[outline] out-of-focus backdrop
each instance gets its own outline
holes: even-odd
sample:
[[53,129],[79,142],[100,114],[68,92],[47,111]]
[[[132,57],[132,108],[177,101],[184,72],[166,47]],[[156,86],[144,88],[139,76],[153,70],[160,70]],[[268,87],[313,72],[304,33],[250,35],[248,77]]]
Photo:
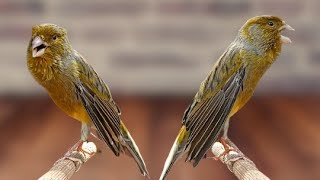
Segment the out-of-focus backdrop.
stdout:
[[[320,35],[319,12],[320,2],[316,0],[267,0],[166,0],[162,1],[148,0],[96,0],[88,1],[68,0],[1,0],[0,7],[0,179],[35,179],[47,171],[57,159],[61,157],[78,139],[80,134],[80,123],[69,118],[53,104],[41,87],[33,80],[26,67],[26,50],[33,25],[43,23],[54,23],[66,28],[73,47],[84,56],[109,85],[115,100],[122,110],[122,117],[139,146],[150,172],[152,179],[158,179],[166,157],[180,127],[183,112],[212,66],[235,36],[238,30],[249,17],[265,14],[279,15],[297,31],[286,33],[294,43],[284,46],[278,61],[272,66],[260,83],[255,97],[232,119],[230,137],[256,164],[263,172],[273,179],[320,179],[320,125],[319,121],[320,109]],[[116,158],[101,142],[97,142],[102,153],[95,156],[83,166],[73,179],[142,179],[134,162],[126,157]],[[168,179],[236,179],[220,162],[208,159],[202,161],[196,169],[181,160],[171,170]]]

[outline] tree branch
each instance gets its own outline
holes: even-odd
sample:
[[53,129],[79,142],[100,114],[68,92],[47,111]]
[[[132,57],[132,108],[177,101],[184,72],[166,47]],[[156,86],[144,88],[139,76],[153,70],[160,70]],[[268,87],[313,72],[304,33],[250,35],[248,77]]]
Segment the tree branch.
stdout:
[[63,157],[55,162],[53,166],[49,171],[39,178],[39,180],[66,180],[71,178],[74,174],[76,172],[80,169],[81,165],[90,159],[97,151],[96,145],[92,142],[82,142],[81,140],[75,144]]
[[225,153],[225,149],[223,145],[219,142],[214,143],[211,150],[214,155],[219,158],[220,161],[225,164],[232,173],[234,173],[237,178],[241,180],[269,180],[269,178],[257,169],[256,165],[248,158],[242,153],[234,143],[229,140],[228,145],[231,150],[231,151]]

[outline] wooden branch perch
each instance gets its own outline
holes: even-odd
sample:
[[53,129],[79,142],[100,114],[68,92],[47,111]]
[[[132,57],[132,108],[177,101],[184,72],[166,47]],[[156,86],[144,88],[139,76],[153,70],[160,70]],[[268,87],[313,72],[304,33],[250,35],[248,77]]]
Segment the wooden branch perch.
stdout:
[[[49,171],[39,178],[39,180],[66,180],[71,178],[74,173],[78,171],[80,169],[81,165],[87,161],[97,152],[97,148],[95,144],[92,142],[84,142],[81,145],[82,141],[79,141],[60,159],[55,162],[53,166]],[[77,150],[81,148],[81,151]]]
[[214,143],[211,150],[214,155],[219,158],[220,161],[225,164],[232,173],[234,173],[237,178],[241,180],[269,180],[269,178],[257,169],[256,165],[240,151],[236,145],[230,141],[228,141],[228,144],[231,149],[229,152],[224,154],[225,150],[223,145],[219,142]]

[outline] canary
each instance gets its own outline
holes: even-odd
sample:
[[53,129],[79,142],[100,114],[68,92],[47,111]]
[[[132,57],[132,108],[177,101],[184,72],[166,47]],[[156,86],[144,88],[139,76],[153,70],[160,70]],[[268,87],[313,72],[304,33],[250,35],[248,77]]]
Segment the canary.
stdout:
[[284,29],[291,30],[294,29],[278,17],[274,16],[264,15],[251,18],[241,27],[235,39],[220,57],[216,64],[212,68],[205,80],[201,84],[199,90],[196,94],[191,104],[186,110],[183,117],[182,126],[178,134],[166,160],[160,179],[165,179],[169,171],[175,162],[183,155],[187,153],[186,161],[192,162],[194,168],[206,154],[208,150],[219,137],[222,134],[221,140],[228,140],[227,133],[230,118],[247,103],[252,96],[259,80],[266,71],[279,55],[283,43],[289,43],[292,41],[287,37],[280,34]]
[[57,106],[68,115],[82,123],[81,130],[81,141],[86,142],[90,133],[90,129],[93,125],[101,139],[106,143],[117,157],[120,153],[124,153],[134,158],[143,176],[149,176],[146,166],[137,146],[124,124],[121,120],[119,107],[115,103],[107,86],[94,70],[78,52],[73,49],[67,37],[67,30],[54,24],[41,24],[32,27],[32,36],[27,49],[27,65],[30,72],[37,82],[45,88],[52,99]]

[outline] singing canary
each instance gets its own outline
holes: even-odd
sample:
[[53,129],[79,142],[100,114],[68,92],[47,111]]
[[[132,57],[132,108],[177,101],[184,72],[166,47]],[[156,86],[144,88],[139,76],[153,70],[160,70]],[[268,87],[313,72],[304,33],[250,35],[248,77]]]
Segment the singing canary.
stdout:
[[120,117],[120,110],[114,101],[107,86],[94,70],[78,52],[73,49],[67,37],[67,30],[54,24],[43,24],[32,27],[32,36],[27,49],[27,65],[30,72],[36,81],[46,89],[49,95],[56,105],[68,115],[82,123],[81,130],[81,139],[83,142],[88,140],[90,129],[94,125],[100,138],[106,143],[117,157],[120,153],[124,153],[134,158],[143,176],[149,176],[145,163],[140,153],[138,148],[128,130],[125,126]]
[[288,37],[281,35],[282,30],[292,30],[294,29],[278,17],[274,16],[264,15],[251,18],[241,27],[235,39],[220,57],[209,73],[205,80],[201,84],[199,90],[196,94],[191,104],[186,110],[183,117],[182,126],[179,132],[167,158],[161,175],[160,180],[165,179],[169,171],[175,162],[183,155],[187,153],[186,161],[192,162],[195,167],[204,156],[213,143],[217,141],[221,133],[223,138],[227,139],[227,132],[229,124],[229,119],[246,104],[253,94],[258,82],[269,67],[277,58],[281,51],[282,44],[292,42]]

